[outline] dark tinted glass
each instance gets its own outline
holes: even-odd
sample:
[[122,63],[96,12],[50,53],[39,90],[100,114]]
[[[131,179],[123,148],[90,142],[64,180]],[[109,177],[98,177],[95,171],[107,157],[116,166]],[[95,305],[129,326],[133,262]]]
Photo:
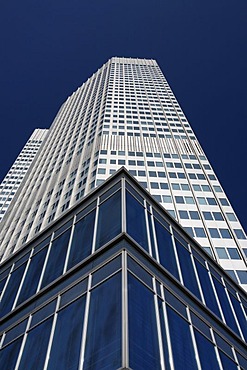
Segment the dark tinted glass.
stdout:
[[227,297],[226,292],[224,288],[220,282],[213,276],[213,279],[214,283],[220,302],[221,306],[227,325],[238,334],[239,334],[239,331],[235,320]]
[[121,192],[119,191],[116,193],[99,206],[99,210],[97,230],[96,249],[102,246],[116,236],[121,232]]
[[196,295],[198,299],[202,299],[201,298],[198,286],[196,279],[196,277],[190,254],[177,240],[176,242],[177,250],[181,268],[183,279],[184,284],[190,291]]
[[121,275],[119,273],[92,290],[90,303],[86,344],[83,370],[97,370],[101,369],[108,370],[115,370],[121,367],[121,284]]
[[158,341],[158,337],[154,301],[154,296],[152,292],[130,274],[129,273],[128,286],[129,297],[128,301],[129,317],[129,332],[130,364],[130,368],[137,370],[149,369],[150,370],[156,370],[160,369],[160,359]]
[[20,370],[33,370],[31,369],[39,370],[43,370],[50,335],[52,323],[52,318],[48,319],[41,324],[37,326],[29,332],[27,338],[22,355],[20,364],[18,368]]
[[174,248],[172,242],[171,234],[156,220],[155,221],[155,225],[156,235],[158,247],[160,262],[170,273],[178,279],[179,279],[177,265],[175,257]]
[[65,308],[61,310],[58,314],[51,350],[50,356],[48,364],[48,370],[57,370],[78,369],[80,353],[82,334],[86,296],[83,296]]
[[21,280],[26,266],[26,262],[25,264],[23,264],[11,274],[11,276],[5,291],[0,305],[0,316],[2,317],[10,311],[13,305],[14,301],[15,300],[17,291],[18,291]]
[[0,351],[0,358],[1,370],[14,370],[16,362],[19,352],[21,344],[23,337],[21,337]]
[[200,282],[206,304],[208,307],[210,309],[219,317],[221,318],[221,316],[216,299],[211,282],[210,280],[208,271],[195,259],[195,263],[197,270]]
[[188,322],[179,316],[174,310],[167,306],[168,323],[169,327],[171,342],[173,357],[174,364],[176,369],[178,370],[186,368],[191,370],[193,369],[197,370],[198,368],[195,357],[190,330]]
[[145,210],[143,206],[132,196],[127,192],[126,193],[126,210],[127,214],[126,217],[127,229],[127,233],[141,246],[147,251],[149,251],[148,248],[147,232],[146,225],[145,214]]
[[246,341],[247,341],[247,329],[246,320],[242,309],[240,305],[240,302],[234,297],[229,292],[230,299],[233,306],[239,323],[243,334]]
[[236,364],[227,356],[221,351],[219,351],[220,357],[222,364],[223,369],[230,370],[237,370],[238,368]]
[[52,244],[45,271],[44,276],[42,282],[42,288],[50,283],[61,275],[63,271],[65,258],[66,256],[68,245],[71,230],[70,229],[68,230],[53,241]]
[[219,366],[218,362],[216,357],[215,346],[200,333],[196,330],[195,331],[195,337],[197,345],[199,356],[200,361],[202,370],[215,370],[220,369]]
[[40,252],[35,255],[34,255],[28,268],[20,294],[18,300],[17,305],[23,302],[30,297],[36,292],[44,262],[47,251],[47,247],[43,248]]
[[68,269],[74,266],[85,258],[91,254],[94,226],[95,214],[95,210],[87,215],[77,223],[76,223],[74,231],[73,236],[68,264]]

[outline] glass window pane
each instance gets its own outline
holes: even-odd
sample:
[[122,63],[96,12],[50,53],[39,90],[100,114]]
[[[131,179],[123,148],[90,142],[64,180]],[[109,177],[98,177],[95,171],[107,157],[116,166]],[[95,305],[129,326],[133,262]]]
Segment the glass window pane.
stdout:
[[11,343],[11,344],[4,348],[0,351],[0,358],[1,370],[14,370],[15,368],[16,361],[18,356],[21,344],[23,337],[20,337],[15,341]]
[[66,256],[71,229],[69,229],[53,241],[52,244],[45,271],[43,279],[41,288],[42,288],[50,283],[61,275],[63,271],[65,258]]
[[239,331],[237,326],[227,297],[226,292],[222,284],[213,276],[213,279],[214,283],[220,302],[221,306],[227,325],[234,331],[239,335]]
[[195,337],[198,349],[199,357],[201,365],[202,370],[215,370],[220,369],[219,364],[216,357],[215,346],[200,333],[196,330],[193,332],[195,333]]
[[18,269],[14,270],[7,285],[5,292],[4,292],[2,300],[0,306],[0,317],[2,317],[10,311],[13,305],[14,301],[15,300],[17,291],[18,291],[21,280],[26,266],[26,263],[21,265]]
[[240,305],[240,303],[230,292],[229,295],[230,299],[235,311],[237,319],[241,328],[243,335],[246,341],[247,341],[247,328],[246,321],[243,310],[242,309]]
[[223,369],[230,370],[238,370],[238,368],[236,364],[227,356],[221,351],[219,351],[220,357],[222,363]]
[[20,370],[34,369],[37,370],[43,370],[46,356],[47,349],[51,331],[52,321],[52,317],[45,321],[41,324],[37,326],[28,333],[27,339],[24,348],[19,367],[17,368]]
[[186,363],[186,368],[192,370],[194,369],[197,370],[198,368],[196,361],[195,356],[189,325],[187,321],[186,321],[172,309],[168,305],[167,307],[168,323],[171,341],[172,350],[173,356],[173,361],[176,369],[184,369]]
[[76,369],[78,368],[81,344],[84,315],[86,297],[85,295],[80,298],[60,311],[59,311],[56,324],[54,336],[52,344],[50,356],[48,364],[48,370],[59,370]]
[[119,234],[121,231],[121,191],[117,191],[114,195],[109,198],[99,206],[99,210],[97,230],[96,249],[99,248]]
[[126,193],[126,213],[127,233],[139,244],[147,251],[149,251],[148,247],[147,234],[145,215],[145,210],[141,204],[136,200],[127,192]]
[[98,370],[100,369],[115,370],[121,367],[121,303],[121,276],[119,272],[111,278],[92,290],[89,311],[85,356],[83,370]]
[[160,262],[165,268],[179,280],[177,265],[175,257],[174,247],[173,246],[171,234],[155,219],[154,221],[155,225],[156,235],[158,247]]
[[211,282],[210,280],[208,271],[195,259],[195,263],[197,270],[203,293],[206,304],[210,310],[211,309],[218,317],[222,318],[221,317],[220,313],[216,299]]
[[71,268],[91,254],[94,226],[95,214],[95,210],[94,210],[88,214],[76,224],[74,229],[69,258],[67,270]]
[[40,277],[43,267],[48,247],[46,247],[32,257],[31,262],[28,268],[23,284],[18,300],[17,305],[23,302],[30,297],[36,292]]
[[128,290],[129,296],[128,300],[129,318],[129,330],[130,368],[137,370],[142,370],[146,369],[151,370],[156,370],[160,369],[160,359],[158,341],[158,337],[154,301],[154,296],[152,292],[130,274],[128,276]]
[[193,293],[197,296],[197,298],[201,300],[201,298],[199,290],[193,265],[192,264],[191,256],[189,252],[176,240],[176,243],[179,260],[183,278],[184,285]]

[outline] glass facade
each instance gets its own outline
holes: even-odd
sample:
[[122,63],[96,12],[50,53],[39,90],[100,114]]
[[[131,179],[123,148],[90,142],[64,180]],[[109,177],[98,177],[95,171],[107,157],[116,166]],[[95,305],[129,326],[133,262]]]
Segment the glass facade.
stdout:
[[49,228],[2,264],[0,275],[1,288],[0,355],[1,370],[37,369],[88,370],[129,368],[133,370],[154,369],[180,369],[184,368],[193,369],[247,369],[246,348],[246,294],[148,193],[122,169]]

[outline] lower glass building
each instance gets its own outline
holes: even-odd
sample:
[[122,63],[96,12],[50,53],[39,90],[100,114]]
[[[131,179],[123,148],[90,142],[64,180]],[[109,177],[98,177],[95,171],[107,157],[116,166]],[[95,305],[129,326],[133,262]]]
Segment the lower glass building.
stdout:
[[2,263],[0,278],[1,295],[0,312],[0,358],[1,370],[100,370],[118,370],[122,369],[141,370],[172,370],[191,369],[216,370],[247,369],[246,348],[247,329],[246,324],[246,293],[154,199],[125,169],[121,169],[101,185],[92,191],[79,203]]

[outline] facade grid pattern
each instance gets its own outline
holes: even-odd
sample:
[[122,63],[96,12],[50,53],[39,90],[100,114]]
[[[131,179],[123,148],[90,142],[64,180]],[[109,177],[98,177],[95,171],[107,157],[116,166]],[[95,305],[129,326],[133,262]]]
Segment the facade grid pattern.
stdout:
[[246,235],[231,206],[229,201],[193,131],[160,69],[154,60],[115,57],[110,60],[69,97],[60,109],[50,129],[46,142],[39,155],[39,160],[30,173],[14,206],[10,208],[9,217],[3,221],[0,239],[2,247],[1,252],[3,259],[18,249],[75,204],[92,189],[99,185],[123,165],[170,213],[229,273],[240,284],[247,288],[246,254],[247,248]]

